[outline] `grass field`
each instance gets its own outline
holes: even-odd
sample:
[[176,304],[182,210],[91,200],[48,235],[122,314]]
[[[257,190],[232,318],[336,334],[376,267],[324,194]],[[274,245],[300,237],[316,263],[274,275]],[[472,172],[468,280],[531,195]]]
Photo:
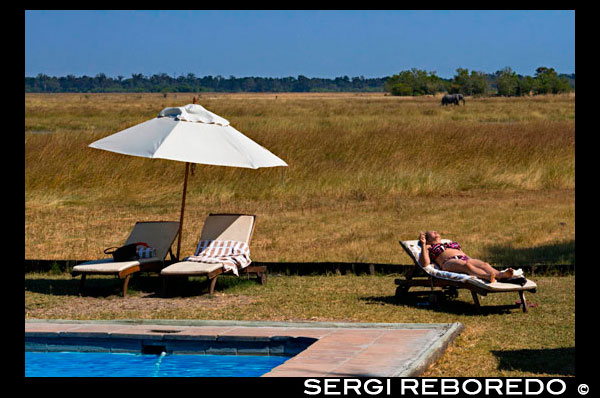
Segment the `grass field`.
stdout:
[[[277,94],[201,94],[200,104],[230,120],[232,125],[288,162],[283,186],[280,167],[255,170],[199,165],[188,185],[182,252],[191,253],[205,217],[210,212],[252,212],[259,216],[252,248],[256,261],[368,261],[384,263],[408,263],[399,252],[395,240],[415,238],[421,229],[434,229],[462,243],[472,255],[500,261],[517,251],[520,262],[564,263],[573,261],[574,233],[575,137],[574,96],[468,99],[466,107],[441,107],[437,98],[402,98],[373,94]],[[25,258],[84,259],[100,256],[103,248],[122,243],[136,220],[179,220],[184,163],[125,156],[86,147],[92,141],[156,116],[162,108],[191,102],[190,95],[132,94],[26,94],[25,110]]]
[[[373,94],[201,94],[199,104],[229,120],[233,126],[288,162],[283,186],[280,169],[251,170],[198,165],[189,183],[182,247],[183,255],[192,254],[206,214],[213,212],[241,212],[259,215],[250,253],[254,261],[324,261],[411,264],[397,243],[398,239],[416,239],[419,230],[434,229],[461,243],[469,255],[485,259],[496,266],[536,264],[575,264],[575,95],[522,98],[468,98],[465,107],[440,107],[438,97],[402,98]],[[463,322],[467,328],[443,356],[426,374],[432,376],[471,376],[574,375],[574,277],[535,277],[540,291],[527,297],[541,305],[526,315],[503,307],[515,302],[517,295],[489,295],[481,304],[494,306],[474,313],[469,295],[463,291],[458,299],[430,309],[416,304],[426,299],[415,297],[401,303],[394,299],[394,276],[272,276],[266,286],[231,278],[220,279],[215,296],[196,296],[197,284],[188,284],[189,294],[167,299],[154,295],[158,278],[141,278],[131,286],[132,296],[125,301],[114,295],[119,282],[107,278],[89,279],[90,296],[76,296],[77,281],[64,274],[29,274],[25,278],[25,318],[111,319],[116,318],[166,318],[345,321],[354,322]],[[164,107],[190,104],[192,94],[26,94],[25,101],[25,259],[88,259],[101,257],[104,248],[122,243],[137,220],[178,220],[184,169],[183,163],[128,157],[86,147],[93,141],[153,117]]]

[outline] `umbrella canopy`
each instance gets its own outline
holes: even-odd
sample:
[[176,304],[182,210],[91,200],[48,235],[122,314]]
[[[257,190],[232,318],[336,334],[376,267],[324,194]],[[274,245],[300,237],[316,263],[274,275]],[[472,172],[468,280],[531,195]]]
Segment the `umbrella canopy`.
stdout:
[[197,104],[189,104],[183,107],[164,108],[155,118],[126,129],[91,143],[90,147],[127,155],[181,161],[186,163],[180,220],[180,226],[176,256],[179,260],[179,255],[189,168],[190,163],[249,168],[288,166],[284,161],[231,126],[227,120],[209,111]]
[[231,126],[227,120],[215,114],[196,104],[190,104],[184,107],[167,108],[160,112],[157,117],[96,141],[89,145],[90,147],[133,156],[167,159],[185,162],[224,166],[251,168],[287,166],[285,162],[260,145],[253,141]]

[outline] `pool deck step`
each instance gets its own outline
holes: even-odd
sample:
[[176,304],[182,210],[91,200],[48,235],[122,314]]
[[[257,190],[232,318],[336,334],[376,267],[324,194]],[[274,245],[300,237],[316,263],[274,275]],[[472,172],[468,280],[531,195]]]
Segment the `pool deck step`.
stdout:
[[[138,341],[147,344],[167,344],[179,353],[189,352],[190,343],[204,347],[197,353],[241,355],[295,355],[290,359],[263,376],[266,377],[413,377],[421,374],[442,355],[446,348],[463,329],[463,324],[361,323],[226,321],[165,320],[82,321],[64,320],[25,320],[25,341],[61,341],[63,345],[71,339],[91,339],[106,341],[109,348],[111,341]],[[40,343],[38,349],[43,350],[44,345]]]

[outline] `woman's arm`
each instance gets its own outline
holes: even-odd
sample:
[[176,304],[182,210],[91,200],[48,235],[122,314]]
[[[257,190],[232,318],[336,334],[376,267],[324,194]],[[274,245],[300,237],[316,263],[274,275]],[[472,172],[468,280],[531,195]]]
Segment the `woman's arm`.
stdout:
[[419,240],[421,244],[422,249],[421,254],[419,261],[422,267],[425,267],[430,264],[430,260],[429,256],[428,249],[430,246],[426,244],[426,240],[424,232],[419,235]]

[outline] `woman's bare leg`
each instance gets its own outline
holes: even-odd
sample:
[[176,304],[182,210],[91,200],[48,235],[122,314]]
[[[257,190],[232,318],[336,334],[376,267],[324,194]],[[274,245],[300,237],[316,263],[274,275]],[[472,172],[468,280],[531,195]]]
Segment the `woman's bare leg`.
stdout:
[[478,259],[470,258],[470,259],[466,261],[471,265],[478,268],[483,270],[487,273],[489,274],[493,274],[497,276],[500,272],[494,268],[489,264],[483,261]]
[[475,276],[482,279],[492,282],[494,282],[495,278],[495,274],[486,272],[482,269],[472,265],[462,260],[452,259],[445,262],[441,268],[445,271],[455,272],[462,273]]
[[485,271],[486,273],[494,275],[496,279],[500,280],[505,279],[512,278],[514,269],[510,268],[503,272],[498,271],[489,264],[481,260],[472,258],[468,260],[467,259],[467,263],[473,266]]

